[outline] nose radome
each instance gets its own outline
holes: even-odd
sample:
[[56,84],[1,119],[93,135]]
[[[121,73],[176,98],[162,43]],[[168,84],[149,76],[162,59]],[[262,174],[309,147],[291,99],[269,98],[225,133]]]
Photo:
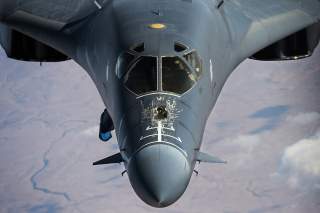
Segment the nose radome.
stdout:
[[134,155],[128,166],[128,172],[131,184],[139,197],[148,204],[154,207],[165,207],[170,205],[179,199],[184,192],[189,182],[191,175],[189,163],[186,158],[182,153],[182,152],[173,146],[165,144],[154,144],[144,148]]

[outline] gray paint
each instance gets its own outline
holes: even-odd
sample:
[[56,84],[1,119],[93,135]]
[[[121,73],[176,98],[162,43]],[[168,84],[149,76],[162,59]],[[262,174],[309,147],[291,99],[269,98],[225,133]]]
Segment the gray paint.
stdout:
[[[72,58],[86,70],[94,82],[114,122],[119,146],[132,186],[140,197],[149,204],[156,207],[168,206],[177,200],[183,193],[187,186],[197,159],[201,144],[206,121],[228,76],[242,61],[264,47],[314,23],[320,19],[320,4],[318,0],[296,1],[283,0],[279,1],[237,0],[227,1],[217,9],[218,1],[201,0],[188,1],[150,0],[132,1],[134,0],[102,1],[96,2],[87,0],[77,1],[67,0],[53,1],[19,1],[5,0],[0,3],[0,20],[5,24],[53,47]],[[142,42],[146,43],[144,55],[160,56],[172,56],[177,55],[172,45],[177,41],[198,52],[202,59],[204,73],[192,89],[180,96],[170,93],[154,93],[139,97],[125,88],[116,74],[118,56],[131,47]],[[154,119],[153,111],[158,105],[165,106],[169,112],[169,118],[160,121]],[[163,30],[153,30],[147,26],[152,23],[165,23],[167,27]],[[177,171],[183,164],[185,169]]]

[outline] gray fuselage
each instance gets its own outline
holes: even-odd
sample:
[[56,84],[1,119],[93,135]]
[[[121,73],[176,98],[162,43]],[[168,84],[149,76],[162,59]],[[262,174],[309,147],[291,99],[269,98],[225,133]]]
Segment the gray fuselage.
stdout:
[[[132,186],[139,197],[148,204],[157,207],[165,207],[175,202],[184,192],[189,182],[197,161],[220,162],[220,160],[200,152],[200,148],[206,121],[227,78],[235,67],[247,57],[246,52],[241,49],[234,52],[235,40],[232,35],[237,38],[237,34],[231,32],[223,11],[219,9],[224,1],[200,0],[102,0],[96,1],[82,0],[78,2],[70,1],[70,5],[63,4],[63,0],[56,2],[32,1],[34,2],[5,0],[0,5],[0,17],[6,17],[5,22],[8,26],[52,47],[74,60],[86,70],[94,82],[106,107],[106,112],[112,120],[117,137],[121,156],[127,171]],[[242,24],[244,30],[251,26],[247,20]],[[71,5],[77,6],[74,11],[70,10]]]
[[320,0],[305,0],[302,5],[300,0],[227,0],[47,0],[0,0],[0,42],[9,57],[20,60],[33,61],[59,61],[72,59],[84,68],[94,82],[106,107],[101,116],[99,138],[104,141],[110,139],[111,135],[110,131],[114,128],[117,136],[120,152],[92,164],[97,165],[124,162],[132,186],[139,197],[148,204],[155,207],[165,207],[175,202],[185,191],[197,162],[226,163],[220,159],[200,151],[206,121],[228,77],[239,64],[248,57],[258,60],[294,60],[311,56],[320,39]]
[[[105,6],[104,10],[90,20],[82,30],[81,37],[76,39],[82,44],[77,48],[75,60],[85,68],[95,83],[99,91],[109,113],[113,120],[120,150],[132,185],[139,197],[152,206],[160,207],[169,205],[177,200],[185,190],[188,184],[196,162],[196,154],[200,148],[206,121],[216,101],[222,87],[232,68],[229,62],[228,47],[223,46],[228,40],[227,33],[215,31],[224,27],[217,26],[221,17],[202,1],[198,1],[191,3],[187,1],[161,1],[153,0],[135,1],[121,0]],[[199,56],[201,65],[201,74],[190,88],[178,94],[159,87],[162,81],[161,70],[166,57],[182,57],[193,51]],[[124,76],[130,66],[122,62],[121,55],[129,52],[134,58],[131,63],[135,63],[139,57],[157,57],[157,89],[138,93],[133,91],[124,84]],[[166,116],[159,119],[157,110],[165,109]],[[153,29],[150,24],[166,24],[162,29]],[[182,44],[185,48],[179,53],[174,47],[178,44]],[[132,49],[138,45],[142,45],[144,49],[137,52]],[[175,86],[180,87],[178,78]]]

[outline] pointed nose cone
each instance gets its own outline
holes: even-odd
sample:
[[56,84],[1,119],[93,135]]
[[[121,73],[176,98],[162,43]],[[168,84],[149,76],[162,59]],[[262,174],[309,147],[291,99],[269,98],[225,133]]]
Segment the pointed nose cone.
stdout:
[[186,158],[178,149],[170,145],[164,144],[154,144],[144,148],[134,155],[128,166],[128,172],[131,184],[139,197],[148,204],[154,207],[165,207],[170,205],[179,199],[184,192],[189,182],[191,176],[190,167]]

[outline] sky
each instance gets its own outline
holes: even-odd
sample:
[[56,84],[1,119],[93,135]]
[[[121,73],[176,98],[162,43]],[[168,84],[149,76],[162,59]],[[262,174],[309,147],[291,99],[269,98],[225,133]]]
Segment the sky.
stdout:
[[281,212],[299,213],[303,212],[316,213],[320,211],[320,50],[319,47],[312,57],[303,60],[286,62],[263,62],[247,60],[240,65],[229,78],[207,123],[201,150],[229,161],[226,165],[207,164],[203,163],[196,166],[199,176],[194,175],[184,195],[173,205],[164,209],[155,209],[144,204],[135,194],[126,175],[122,177],[123,165],[112,165],[93,167],[92,162],[119,151],[115,137],[109,143],[101,143],[98,138],[98,126],[100,115],[104,107],[94,85],[84,70],[72,61],[57,63],[44,63],[42,67],[37,63],[26,63],[8,59],[1,48],[0,53],[0,213],[103,213],[142,212],[195,213],[262,213]]

